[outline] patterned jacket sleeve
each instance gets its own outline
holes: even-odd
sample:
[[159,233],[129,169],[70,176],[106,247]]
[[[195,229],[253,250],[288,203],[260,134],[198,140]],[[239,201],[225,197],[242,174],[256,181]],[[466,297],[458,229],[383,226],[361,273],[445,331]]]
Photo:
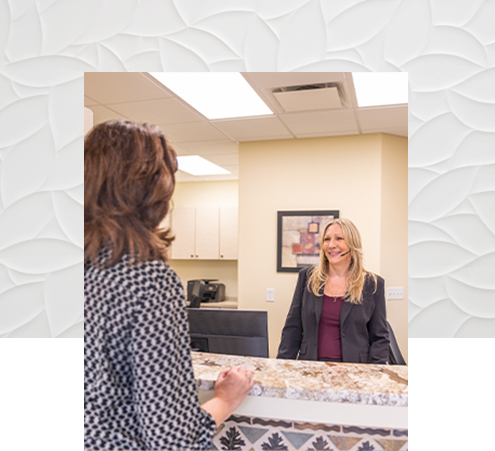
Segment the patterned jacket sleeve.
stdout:
[[200,408],[194,377],[190,352],[188,326],[183,289],[177,275],[167,265],[162,277],[156,281],[156,292],[152,289],[140,299],[135,307],[132,334],[131,354],[133,358],[133,387],[135,398],[136,413],[142,438],[147,450],[172,450],[179,449],[196,450],[211,449],[213,436],[217,427],[211,415]]

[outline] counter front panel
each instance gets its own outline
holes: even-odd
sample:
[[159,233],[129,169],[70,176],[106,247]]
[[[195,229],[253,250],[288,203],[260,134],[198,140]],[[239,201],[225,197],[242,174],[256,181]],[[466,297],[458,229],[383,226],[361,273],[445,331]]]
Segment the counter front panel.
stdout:
[[253,370],[256,383],[249,395],[231,418],[219,427],[213,442],[217,449],[230,449],[245,450],[260,449],[357,451],[370,450],[399,450],[408,450],[407,410],[408,398],[408,375],[406,366],[372,365],[280,360],[197,353],[193,353],[193,364],[201,403],[213,397],[214,384],[219,372],[232,366],[242,365]]

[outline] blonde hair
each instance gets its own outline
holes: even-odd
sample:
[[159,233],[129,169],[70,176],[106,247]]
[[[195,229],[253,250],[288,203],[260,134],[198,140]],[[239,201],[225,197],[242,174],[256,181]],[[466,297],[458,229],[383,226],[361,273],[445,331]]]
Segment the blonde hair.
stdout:
[[375,274],[368,271],[363,267],[363,254],[360,234],[357,228],[349,219],[341,218],[337,218],[328,223],[325,227],[321,235],[320,250],[320,258],[319,263],[310,270],[310,275],[308,279],[308,289],[318,296],[324,286],[329,274],[329,264],[328,259],[323,249],[323,245],[326,232],[331,225],[337,224],[341,226],[346,244],[350,247],[351,261],[347,278],[347,289],[345,299],[348,302],[355,304],[361,304],[362,300],[362,292],[365,281],[368,274],[373,278],[376,291],[377,278]]

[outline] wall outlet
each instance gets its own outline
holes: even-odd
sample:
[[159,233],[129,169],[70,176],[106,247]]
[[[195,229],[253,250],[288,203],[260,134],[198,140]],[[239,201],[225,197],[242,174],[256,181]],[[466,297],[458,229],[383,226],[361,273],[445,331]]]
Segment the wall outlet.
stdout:
[[274,302],[274,289],[272,288],[267,288],[266,291],[266,301],[273,302]]
[[388,287],[387,290],[387,300],[395,300],[402,299],[404,298],[403,287]]

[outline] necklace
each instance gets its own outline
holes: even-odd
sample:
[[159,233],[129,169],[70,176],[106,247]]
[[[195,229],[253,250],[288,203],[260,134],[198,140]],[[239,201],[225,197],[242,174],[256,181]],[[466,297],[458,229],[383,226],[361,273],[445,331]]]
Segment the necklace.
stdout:
[[342,297],[340,296],[331,296],[329,297],[333,298],[333,302],[336,303],[337,298]]
[[332,295],[328,294],[327,296],[333,299],[333,302],[336,303],[337,298],[345,296],[345,293],[337,295]]

